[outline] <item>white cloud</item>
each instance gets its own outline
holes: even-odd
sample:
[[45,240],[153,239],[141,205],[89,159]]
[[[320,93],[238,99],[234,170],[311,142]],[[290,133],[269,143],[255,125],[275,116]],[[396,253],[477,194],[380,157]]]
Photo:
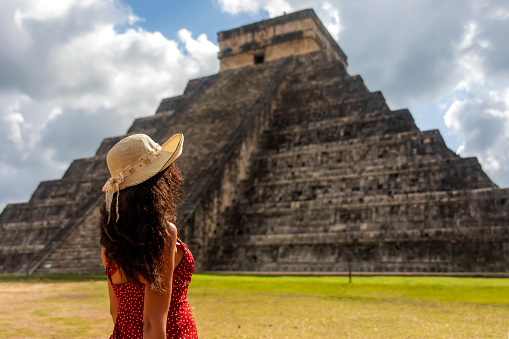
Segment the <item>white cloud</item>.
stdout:
[[217,62],[217,57],[219,50],[218,46],[214,44],[208,40],[205,34],[199,35],[197,39],[192,39],[192,33],[185,29],[181,29],[178,33],[180,40],[184,43],[185,49],[190,56],[195,62],[193,66],[194,66],[197,72],[202,72],[206,70],[212,69],[216,66]]
[[340,12],[337,5],[327,1],[299,0],[222,0],[218,0],[220,6],[223,11],[234,15],[244,12],[251,13],[257,13],[261,10],[266,11],[270,17],[278,16],[295,11],[307,8],[314,8],[319,16],[320,16],[324,25],[335,39],[338,39],[340,33],[342,28],[340,21]]
[[[80,2],[73,0],[61,0],[57,1],[48,2],[38,1],[32,2],[30,7],[26,8],[24,11],[18,10],[15,13],[16,22],[19,23],[26,19],[32,19],[40,21],[45,21],[57,18],[65,15],[70,10],[72,6],[80,5]],[[85,2],[81,0],[81,4],[85,4]]]
[[[444,121],[451,134],[459,136],[462,144],[457,148],[457,153],[463,156],[477,156],[487,173],[497,182],[503,186],[509,185],[509,179],[507,175],[509,168],[509,105],[508,95],[509,91],[509,83],[497,86],[491,81],[482,65],[486,63],[492,44],[485,36],[480,36],[481,26],[489,25],[489,20],[488,22],[477,19],[464,25],[464,33],[456,48],[456,59],[460,76],[457,84],[451,94],[452,102],[446,111],[444,117]],[[498,16],[487,15],[493,18]]]
[[15,143],[20,143],[21,141],[21,125],[24,121],[24,117],[21,113],[13,112],[9,112],[5,117],[6,123],[7,121],[10,125],[10,132],[7,137],[12,141]]
[[222,10],[226,12],[234,15],[243,12],[249,12],[253,13],[258,12],[261,7],[259,1],[243,0],[219,0],[219,4],[221,5]]
[[331,35],[337,40],[342,29],[341,25],[340,20],[339,10],[334,7],[329,1],[325,1],[322,6],[323,11],[329,14],[325,18],[323,23],[328,30]]
[[285,12],[289,13],[293,11],[293,7],[287,2],[284,0],[274,0],[270,1],[266,1],[268,2],[262,8],[268,12],[270,17],[274,17],[279,15],[283,15]]
[[22,101],[26,101],[28,99],[24,96],[19,96],[13,101],[4,107],[3,115],[3,119],[8,126],[5,134],[7,138],[15,144],[19,146],[22,140],[21,135],[22,137],[22,126],[25,121],[24,116],[20,112],[20,106]]
[[499,182],[505,183],[508,181],[502,177],[509,169],[509,155],[507,146],[509,145],[509,106],[499,97],[497,93],[481,93],[477,92],[475,97],[471,99],[457,100],[452,104],[445,114],[444,119],[451,132],[459,135],[463,141],[457,151],[461,156],[477,156],[486,171]]
[[219,3],[223,11],[235,15],[244,12],[252,13],[256,13],[260,11],[260,10],[264,10],[268,12],[270,17],[272,17],[285,14],[283,12],[291,12],[294,10],[292,6],[287,1],[283,0],[264,0],[260,1],[242,0],[219,0]]
[[59,178],[72,159],[93,155],[103,138],[125,133],[135,117],[152,115],[163,97],[180,94],[189,79],[216,73],[219,68],[217,57],[218,47],[208,40],[204,33],[195,39],[190,31],[182,30],[178,41],[169,40],[160,33],[147,31],[131,25],[138,20],[129,7],[118,1],[102,0],[79,0],[57,1],[22,0],[15,3],[0,2],[0,28],[7,34],[0,34],[0,45],[8,47],[0,49],[0,122],[0,150],[0,210],[7,201],[26,200],[40,180]]

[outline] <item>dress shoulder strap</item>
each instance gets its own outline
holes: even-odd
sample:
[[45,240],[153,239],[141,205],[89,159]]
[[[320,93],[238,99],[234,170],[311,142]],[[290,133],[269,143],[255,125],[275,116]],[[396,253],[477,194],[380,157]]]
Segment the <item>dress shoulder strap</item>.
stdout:
[[106,259],[107,263],[107,265],[105,271],[110,282],[111,282],[111,275],[112,275],[116,272],[117,268],[115,264]]

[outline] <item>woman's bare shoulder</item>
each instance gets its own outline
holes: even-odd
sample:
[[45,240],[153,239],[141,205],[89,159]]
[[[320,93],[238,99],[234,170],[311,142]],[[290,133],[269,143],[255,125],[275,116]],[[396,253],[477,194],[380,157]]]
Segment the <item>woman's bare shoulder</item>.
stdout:
[[170,237],[171,235],[172,241],[172,242],[176,242],[176,240],[178,233],[177,228],[173,223],[169,222],[168,225],[168,229]]

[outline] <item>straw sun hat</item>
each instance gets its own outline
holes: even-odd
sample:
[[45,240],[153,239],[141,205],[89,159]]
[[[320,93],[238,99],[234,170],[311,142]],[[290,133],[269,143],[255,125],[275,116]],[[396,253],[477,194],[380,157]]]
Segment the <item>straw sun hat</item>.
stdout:
[[178,133],[172,136],[161,146],[153,141],[150,137],[144,134],[137,134],[131,135],[121,140],[111,148],[107,155],[107,163],[111,176],[102,189],[106,194],[105,198],[108,215],[108,224],[111,216],[111,205],[114,193],[117,193],[116,215],[117,222],[119,218],[118,207],[118,197],[122,189],[139,184],[149,179],[169,166],[181,155],[184,138],[183,134]]

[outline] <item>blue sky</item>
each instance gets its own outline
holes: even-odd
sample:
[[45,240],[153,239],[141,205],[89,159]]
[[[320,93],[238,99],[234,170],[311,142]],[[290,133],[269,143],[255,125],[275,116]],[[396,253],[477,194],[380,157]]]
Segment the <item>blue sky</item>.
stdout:
[[385,1],[367,0],[133,0],[0,0],[0,186],[0,210],[6,203],[27,201],[40,181],[59,179],[73,159],[92,156],[103,138],[124,134],[135,118],[153,114],[162,98],[180,94],[190,79],[218,73],[217,32],[305,8],[313,8],[348,56],[350,74],[360,74],[371,91],[381,90],[392,109],[409,108],[421,130],[439,129],[450,149],[464,156],[477,156],[484,169],[496,183],[503,187],[509,187],[509,46],[506,42],[509,29],[509,4],[506,0],[423,1],[389,0]]
[[217,32],[244,25],[253,22],[269,18],[267,11],[260,11],[257,13],[240,13],[232,15],[222,12],[220,4],[215,1],[199,1],[169,0],[165,1],[157,0],[136,0],[134,1],[125,1],[132,9],[135,14],[144,20],[138,23],[138,25],[150,31],[159,31],[169,39],[176,39],[178,30],[185,28],[197,34],[206,33],[209,39],[215,42]]

